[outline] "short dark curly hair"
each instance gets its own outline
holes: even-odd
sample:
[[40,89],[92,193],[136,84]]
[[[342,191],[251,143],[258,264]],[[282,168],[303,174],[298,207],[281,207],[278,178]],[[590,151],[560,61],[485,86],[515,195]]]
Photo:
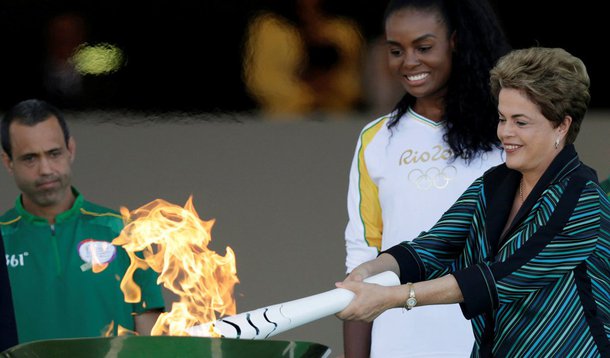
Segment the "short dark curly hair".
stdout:
[[3,117],[0,126],[0,132],[2,148],[5,153],[12,159],[12,152],[10,135],[9,131],[10,125],[14,122],[29,126],[33,126],[48,119],[53,116],[57,118],[63,133],[66,145],[68,145],[70,134],[67,124],[61,111],[56,107],[45,101],[37,99],[27,99],[15,104]]
[[590,101],[590,80],[585,66],[583,62],[563,49],[557,48],[531,47],[533,48],[515,50],[502,57],[490,73],[491,90],[496,102],[501,88],[509,88],[521,91],[533,102],[537,105],[542,114],[556,127],[562,123],[567,115],[572,118],[572,123],[566,135],[566,144],[573,144],[578,134]]

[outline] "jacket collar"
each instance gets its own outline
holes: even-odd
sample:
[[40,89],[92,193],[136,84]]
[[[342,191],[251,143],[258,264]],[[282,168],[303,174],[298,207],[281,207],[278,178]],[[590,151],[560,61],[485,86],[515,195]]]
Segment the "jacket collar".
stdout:
[[[80,210],[83,205],[84,199],[82,195],[75,189],[77,188],[71,187],[75,197],[75,201],[70,209],[57,215],[54,221],[58,224],[71,218],[78,214]],[[18,214],[24,219],[32,223],[37,224],[48,225],[49,223],[46,219],[32,214],[26,210],[23,206],[22,201],[22,195],[19,195],[16,200],[15,205],[15,209]]]
[[491,171],[484,180],[485,190],[485,197],[487,204],[487,225],[486,232],[488,240],[495,256],[502,241],[511,234],[518,225],[524,220],[546,188],[553,184],[563,180],[582,165],[574,147],[571,143],[565,146],[553,160],[536,184],[519,210],[503,237],[500,237],[507,220],[522,176],[520,172],[509,168],[504,163]]

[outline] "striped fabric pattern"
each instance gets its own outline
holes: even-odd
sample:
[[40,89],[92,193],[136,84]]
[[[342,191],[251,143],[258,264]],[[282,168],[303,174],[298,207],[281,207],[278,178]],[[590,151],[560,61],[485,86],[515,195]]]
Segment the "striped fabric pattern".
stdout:
[[567,146],[555,159],[525,202],[504,236],[500,237],[503,228],[520,178],[520,174],[502,165],[492,169],[472,184],[451,209],[447,211],[433,228],[413,241],[403,243],[386,251],[394,256],[400,264],[402,282],[426,280],[453,273],[465,299],[460,305],[465,316],[471,320],[476,341],[472,357],[609,357],[610,351],[610,203],[605,193],[599,186],[594,172],[579,161],[573,146]]

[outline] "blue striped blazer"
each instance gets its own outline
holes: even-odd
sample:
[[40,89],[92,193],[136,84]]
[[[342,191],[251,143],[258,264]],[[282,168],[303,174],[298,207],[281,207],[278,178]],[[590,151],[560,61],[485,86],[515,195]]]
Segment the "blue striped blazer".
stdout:
[[567,145],[557,156],[535,186],[505,233],[502,235],[522,174],[503,165],[492,168],[470,186],[458,200],[441,218],[434,227],[411,242],[404,242],[385,251],[394,256],[400,267],[402,283],[433,279],[451,273],[456,279],[465,300],[460,305],[466,318],[471,319],[476,340],[472,357],[610,357],[610,205],[608,198],[598,185],[596,172],[580,162],[573,145]]

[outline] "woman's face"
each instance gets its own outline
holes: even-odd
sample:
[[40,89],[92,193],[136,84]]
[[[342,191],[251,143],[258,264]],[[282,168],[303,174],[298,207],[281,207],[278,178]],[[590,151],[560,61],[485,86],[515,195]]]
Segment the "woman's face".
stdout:
[[386,40],[389,51],[389,66],[391,71],[398,76],[405,90],[410,94],[418,99],[429,97],[441,97],[445,95],[452,67],[452,54],[454,47],[455,35],[449,36],[447,27],[441,20],[440,15],[433,11],[422,11],[406,8],[395,12],[389,16],[385,24]]
[[[503,88],[499,93],[499,102],[498,106],[499,118],[497,133],[506,153],[506,164],[509,168],[517,170],[526,175],[532,175],[537,180],[548,167],[555,157],[563,147],[566,133],[572,120],[567,116],[563,123],[557,127],[543,115],[537,105],[528,98],[525,93],[517,89]],[[559,138],[559,146],[555,149],[555,143]]]

